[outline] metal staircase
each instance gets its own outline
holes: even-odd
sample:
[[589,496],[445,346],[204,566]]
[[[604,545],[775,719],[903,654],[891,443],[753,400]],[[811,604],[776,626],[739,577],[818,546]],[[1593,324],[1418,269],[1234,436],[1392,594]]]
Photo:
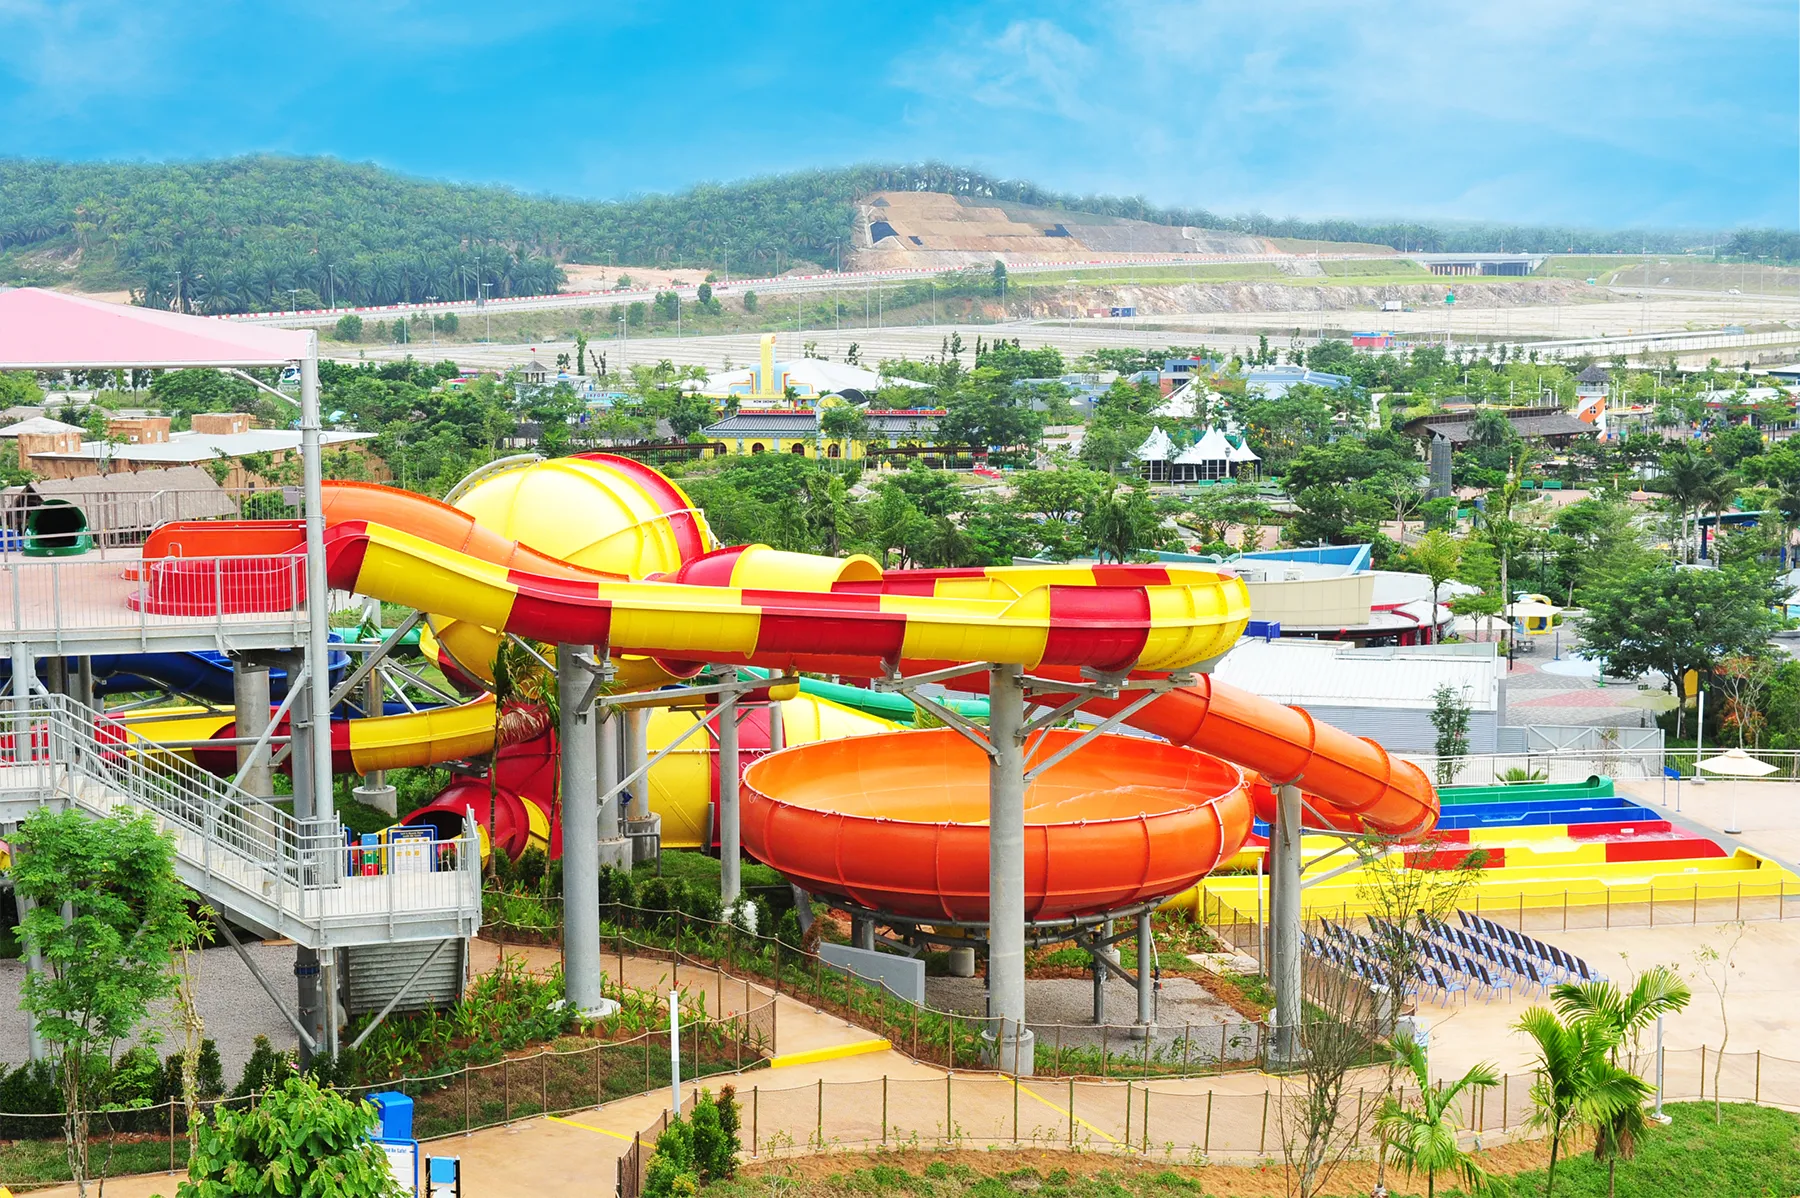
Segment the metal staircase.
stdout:
[[303,820],[203,770],[174,751],[152,744],[63,696],[34,696],[28,705],[0,714],[0,822],[16,822],[40,805],[66,803],[91,814],[147,813],[172,842],[181,879],[232,921],[315,948],[468,938],[479,928],[481,910],[479,842],[472,827],[443,851],[380,847],[351,853],[338,820]]

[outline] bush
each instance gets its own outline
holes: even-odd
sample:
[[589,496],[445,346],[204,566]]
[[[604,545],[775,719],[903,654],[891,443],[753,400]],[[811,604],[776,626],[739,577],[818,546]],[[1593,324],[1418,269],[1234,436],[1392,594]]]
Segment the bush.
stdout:
[[247,1060],[239,1084],[232,1090],[232,1097],[240,1098],[276,1088],[295,1075],[296,1070],[292,1059],[287,1053],[276,1050],[266,1036],[258,1035],[254,1039],[253,1052]]
[[333,339],[342,342],[356,342],[361,340],[363,333],[363,322],[361,316],[354,314],[345,314],[339,318],[334,326],[331,334]]
[[210,1119],[199,1121],[187,1179],[178,1185],[177,1198],[230,1198],[237,1195],[291,1194],[303,1198],[328,1194],[340,1198],[393,1198],[402,1192],[390,1174],[384,1153],[368,1136],[375,1123],[374,1109],[365,1102],[353,1102],[303,1077],[290,1077],[249,1111],[218,1108]]
[[[202,1041],[196,1073],[196,1096],[203,1099],[217,1098],[225,1092],[222,1063],[215,1040],[209,1038]],[[184,1096],[182,1077],[184,1053],[178,1051],[170,1055],[163,1064],[162,1076],[157,1101],[182,1101]]]
[[672,1121],[659,1136],[647,1166],[643,1198],[680,1198],[697,1193],[700,1181],[695,1155],[693,1129],[687,1121],[677,1118]]
[[508,886],[511,882],[514,874],[512,861],[504,849],[496,845],[490,851],[490,863],[493,879],[503,887]]
[[726,1085],[715,1100],[707,1090],[701,1090],[692,1110],[692,1148],[695,1166],[703,1182],[709,1183],[728,1179],[735,1175],[740,1142],[738,1136],[739,1123],[734,1090]]
[[515,886],[522,890],[539,889],[543,880],[549,863],[544,852],[536,846],[530,846],[523,851],[513,868],[512,878]]
[[125,1107],[136,1107],[154,1105],[165,1097],[160,1093],[164,1077],[164,1063],[150,1047],[139,1044],[129,1048],[117,1058],[113,1065],[110,1083],[106,1090],[106,1101],[113,1105]]

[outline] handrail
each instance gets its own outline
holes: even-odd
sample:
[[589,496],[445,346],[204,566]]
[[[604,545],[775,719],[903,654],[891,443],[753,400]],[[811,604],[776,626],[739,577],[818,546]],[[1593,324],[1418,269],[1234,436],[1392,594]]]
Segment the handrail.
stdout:
[[[178,857],[202,872],[211,891],[235,891],[307,926],[319,925],[328,916],[324,893],[344,885],[350,874],[351,848],[338,818],[300,818],[199,767],[176,751],[148,740],[125,725],[102,717],[66,696],[35,697],[27,708],[0,711],[0,767],[36,766],[26,787],[0,779],[0,789],[36,791],[48,797],[59,791],[83,808],[111,811],[116,805],[130,805],[152,813],[173,836]],[[395,848],[385,845],[382,851],[388,877],[379,907],[390,919],[413,892],[394,885]],[[479,857],[472,829],[454,840],[457,872],[476,879]],[[471,881],[450,888],[450,904],[479,913],[478,884]],[[88,794],[72,775],[98,784],[123,803]],[[427,905],[443,907],[442,892]]]

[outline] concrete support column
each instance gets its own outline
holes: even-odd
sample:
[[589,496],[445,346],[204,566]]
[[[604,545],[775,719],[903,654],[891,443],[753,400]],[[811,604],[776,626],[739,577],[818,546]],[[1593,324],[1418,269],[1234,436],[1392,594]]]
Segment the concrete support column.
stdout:
[[92,709],[96,708],[92,662],[91,656],[83,655],[77,659],[77,672],[74,695],[85,707]]
[[773,700],[768,704],[769,748],[771,752],[779,751],[785,747],[785,727],[783,706],[780,701]]
[[1273,861],[1271,910],[1272,986],[1275,995],[1277,1020],[1275,1046],[1279,1059],[1290,1060],[1298,1050],[1296,1035],[1302,1016],[1300,939],[1301,923],[1301,793],[1298,785],[1290,783],[1277,788],[1277,820],[1271,831],[1271,852]]
[[1154,950],[1150,911],[1146,909],[1137,916],[1137,969],[1136,973],[1137,1023],[1135,1034],[1144,1039],[1154,1033]]
[[[353,789],[353,795],[358,801],[381,811],[390,817],[397,817],[397,790],[385,782],[385,771],[373,770],[363,776],[361,784]],[[381,716],[384,710],[383,685],[379,672],[372,669],[363,684],[364,693],[362,707],[367,716]]]
[[[622,776],[621,770],[623,721],[610,706],[598,706],[593,715],[596,753],[596,796],[616,790]],[[600,868],[629,869],[632,863],[630,842],[626,839],[623,816],[624,799],[622,794],[615,794],[597,804],[597,863]]]
[[[271,721],[270,673],[267,664],[259,664],[238,655],[231,658],[233,674],[233,691],[235,718],[235,736],[239,738],[259,738]],[[273,796],[273,773],[268,763],[270,754],[265,752],[259,764],[242,775],[240,785],[247,793],[266,798]],[[237,762],[241,772],[254,746],[248,742],[237,745]]]
[[873,920],[867,917],[859,916],[852,919],[852,925],[851,942],[854,947],[868,951],[875,951],[875,924]]
[[717,718],[718,763],[719,772],[718,813],[720,844],[720,878],[722,903],[729,908],[741,897],[741,868],[739,706],[734,700],[720,706]]
[[69,691],[68,659],[60,656],[53,656],[46,659],[47,689],[52,693],[58,695],[67,695]]
[[990,669],[989,739],[994,753],[990,761],[990,878],[987,988],[989,1015],[995,1022],[990,1063],[999,1070],[1025,1075],[1033,1072],[1034,1036],[1025,1025],[1024,767],[1023,750],[1024,700],[1020,666],[1002,665]]
[[564,940],[565,989],[567,1000],[582,1014],[597,1013],[601,1007],[598,857],[598,821],[596,779],[596,744],[591,706],[579,705],[591,682],[584,647],[561,643],[557,647],[564,864],[563,877],[565,917]]

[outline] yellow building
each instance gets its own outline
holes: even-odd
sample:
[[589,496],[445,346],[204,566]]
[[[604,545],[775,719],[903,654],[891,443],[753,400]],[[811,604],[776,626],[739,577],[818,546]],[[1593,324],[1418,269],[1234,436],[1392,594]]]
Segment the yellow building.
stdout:
[[726,454],[792,453],[803,456],[831,459],[859,459],[873,450],[934,445],[936,419],[945,413],[939,409],[863,411],[866,438],[838,440],[825,437],[820,430],[820,413],[812,409],[788,409],[741,411],[701,430],[703,439],[724,444]]

